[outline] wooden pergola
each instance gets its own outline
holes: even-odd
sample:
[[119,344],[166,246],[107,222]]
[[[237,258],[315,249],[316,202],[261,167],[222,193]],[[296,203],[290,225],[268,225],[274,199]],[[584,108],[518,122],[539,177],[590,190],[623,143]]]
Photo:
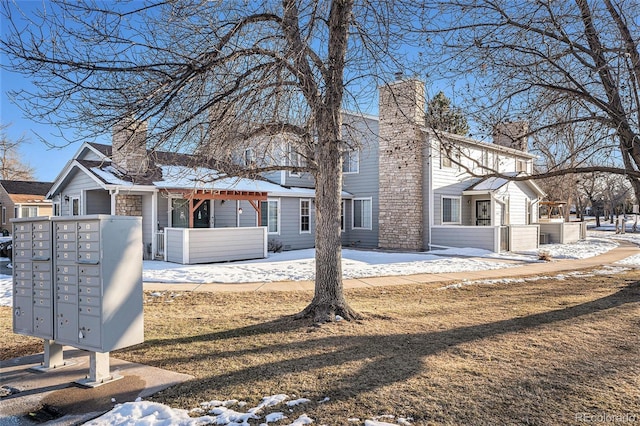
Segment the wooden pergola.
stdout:
[[177,189],[172,189],[166,191],[172,195],[181,194],[183,198],[189,200],[189,228],[194,228],[194,213],[202,204],[205,200],[226,200],[247,201],[255,210],[259,219],[261,212],[260,202],[267,201],[267,192],[257,191],[227,190],[205,190],[199,189],[195,190]]

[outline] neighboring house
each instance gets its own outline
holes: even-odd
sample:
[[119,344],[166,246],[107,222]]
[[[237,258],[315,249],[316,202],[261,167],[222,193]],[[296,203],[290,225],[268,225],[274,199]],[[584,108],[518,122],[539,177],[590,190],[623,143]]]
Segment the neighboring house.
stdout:
[[[538,203],[544,193],[531,181],[512,181],[507,179],[472,177],[493,170],[509,175],[531,173],[534,156],[526,152],[526,139],[499,138],[492,144],[450,134],[437,134],[424,127],[424,84],[415,80],[403,80],[380,89],[380,117],[344,113],[344,137],[352,148],[344,152],[342,208],[342,241],[345,246],[416,250],[428,250],[435,247],[477,247],[494,251],[536,249],[539,240]],[[143,241],[148,255],[163,254],[165,259],[186,263],[205,262],[204,258],[192,259],[194,253],[214,245],[229,246],[232,240],[263,239],[262,235],[247,237],[227,232],[223,241],[213,243],[210,236],[200,238],[198,232],[184,232],[174,239],[177,229],[185,229],[256,228],[266,230],[268,240],[280,242],[285,250],[314,247],[315,221],[313,179],[309,174],[284,171],[269,173],[255,179],[229,178],[214,180],[216,165],[195,156],[146,150],[146,129],[136,132],[115,129],[112,146],[90,143],[83,144],[55,181],[48,195],[59,215],[112,214],[138,215],[143,217]],[[276,151],[288,165],[299,161],[284,144]],[[255,154],[247,148],[236,159],[248,164],[255,161]],[[523,130],[507,126],[506,134]],[[131,136],[137,143],[125,143]],[[254,251],[252,257],[262,257]]]
[[40,216],[48,216],[52,215],[52,202],[45,198],[53,182],[18,181],[14,180],[0,180],[0,198],[1,214],[0,227],[4,229],[9,229],[9,221],[14,218],[24,218]]

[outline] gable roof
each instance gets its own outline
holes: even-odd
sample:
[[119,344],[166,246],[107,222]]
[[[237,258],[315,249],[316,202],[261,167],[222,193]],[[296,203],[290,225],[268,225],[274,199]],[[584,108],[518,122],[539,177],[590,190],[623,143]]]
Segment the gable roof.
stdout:
[[[119,170],[111,162],[112,146],[95,143],[85,143],[79,151],[57,178],[47,196],[51,198],[58,193],[63,184],[73,175],[74,171],[79,171],[88,175],[103,189],[120,189],[146,191],[165,190],[169,192],[173,190],[182,191],[235,191],[268,192],[270,196],[292,196],[315,197],[314,189],[310,188],[286,187],[259,176],[252,178],[228,177],[218,171],[215,167],[215,161],[205,159],[195,155],[162,151],[148,151],[150,162],[149,172],[141,176],[134,176],[128,175]],[[92,160],[79,158],[82,151],[88,148],[101,156],[102,160]],[[345,198],[351,198],[353,194],[343,191],[341,195]]]
[[53,184],[53,182],[24,181],[13,180],[0,180],[0,186],[1,184],[8,194],[21,194],[38,195],[45,196]]
[[9,197],[14,204],[41,203],[49,203],[49,201],[45,199],[47,194],[53,183],[51,182],[26,181],[8,180],[0,180],[0,184],[7,193]]
[[[481,178],[470,185],[467,189],[463,191],[463,195],[471,195],[486,194],[495,192],[513,180],[507,178],[509,177],[515,177],[522,173],[516,172],[504,174],[508,177],[494,177],[496,176]],[[546,195],[544,191],[532,180],[526,180],[524,181],[512,181],[515,182],[520,182],[528,186],[540,197]]]

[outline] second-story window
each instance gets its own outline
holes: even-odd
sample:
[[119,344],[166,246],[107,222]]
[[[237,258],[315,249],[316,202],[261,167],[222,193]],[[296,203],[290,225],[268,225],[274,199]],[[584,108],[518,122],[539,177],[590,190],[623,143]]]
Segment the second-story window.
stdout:
[[527,172],[527,162],[524,160],[516,160],[516,171],[519,172]]
[[243,161],[245,166],[250,166],[255,165],[255,153],[253,149],[254,148],[248,148],[244,150]]
[[343,156],[343,173],[359,173],[359,150],[347,150],[349,151],[344,151]]
[[[297,147],[289,143],[287,153],[287,165],[294,167],[306,167],[306,159],[299,152]],[[300,176],[301,172],[291,171],[290,170],[289,175]]]

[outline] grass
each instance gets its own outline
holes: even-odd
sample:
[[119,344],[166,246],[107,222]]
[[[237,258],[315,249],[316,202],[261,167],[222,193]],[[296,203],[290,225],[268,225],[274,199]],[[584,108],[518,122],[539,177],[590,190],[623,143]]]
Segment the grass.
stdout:
[[[346,294],[353,308],[367,316],[363,321],[334,323],[318,326],[289,318],[307,304],[311,295],[305,292],[261,293],[167,293],[160,297],[145,296],[145,344],[112,353],[116,357],[193,375],[195,379],[155,395],[152,400],[187,409],[198,407],[200,402],[235,398],[256,405],[263,396],[281,393],[309,398],[312,402],[293,408],[290,420],[305,412],[318,424],[345,425],[350,417],[364,419],[385,415],[413,418],[412,424],[581,424],[580,413],[640,420],[640,282],[637,270],[615,275],[531,281],[515,284],[475,285],[443,290],[436,284],[350,290]],[[40,341],[17,335],[0,348],[0,359],[40,351]],[[1,308],[0,331],[5,337],[10,331],[10,308]],[[329,396],[327,403],[316,402]]]

